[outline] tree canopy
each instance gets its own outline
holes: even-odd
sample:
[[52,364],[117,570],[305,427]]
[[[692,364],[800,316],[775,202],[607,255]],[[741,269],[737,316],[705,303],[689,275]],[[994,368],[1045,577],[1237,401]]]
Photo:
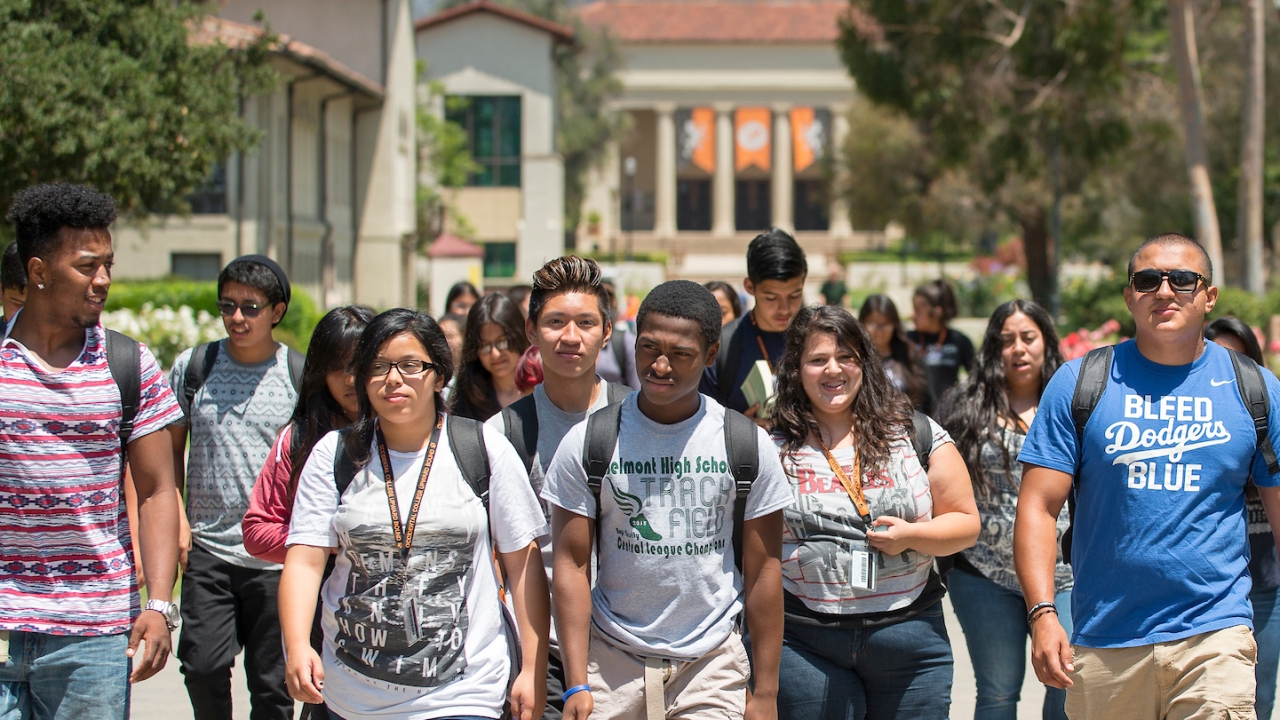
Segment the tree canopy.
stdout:
[[13,192],[31,184],[56,180],[88,184],[112,195],[127,214],[188,211],[184,197],[206,180],[214,165],[235,152],[253,147],[260,136],[239,117],[240,98],[269,89],[276,78],[266,56],[275,38],[267,32],[252,46],[234,50],[220,44],[193,44],[190,31],[206,9],[201,5],[143,0],[0,0],[0,64],[6,77],[0,85],[0,208],[7,207]]

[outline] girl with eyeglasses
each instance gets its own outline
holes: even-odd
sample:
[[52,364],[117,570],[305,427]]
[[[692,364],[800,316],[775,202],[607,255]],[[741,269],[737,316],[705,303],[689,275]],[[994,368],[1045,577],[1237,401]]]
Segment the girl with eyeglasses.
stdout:
[[466,323],[460,370],[454,391],[450,394],[451,412],[459,416],[484,421],[505,407],[528,394],[517,385],[516,376],[520,357],[529,345],[525,327],[525,317],[519,306],[502,293],[491,293],[471,307]]
[[891,385],[868,334],[847,310],[836,306],[802,307],[786,331],[786,350],[779,367],[773,434],[797,502],[784,511],[782,564],[785,618],[778,698],[779,720],[888,719],[942,720],[948,717],[954,666],[941,603],[945,590],[933,568],[933,556],[952,554],[973,544],[980,527],[965,466],[945,432],[934,424],[929,474],[924,471],[910,439],[913,413],[907,399]]
[[[327,434],[314,448],[299,478],[280,593],[281,622],[287,658],[286,679],[290,695],[301,702],[325,703],[331,717],[406,720],[443,717],[499,718],[509,708],[514,718],[533,720],[544,708],[549,609],[547,583],[536,539],[549,531],[518,454],[499,432],[441,412],[440,393],[454,369],[446,339],[433,319],[403,307],[377,315],[361,336],[354,362],[359,417],[345,432]],[[461,433],[481,432],[489,471],[487,505],[462,473],[449,426]],[[336,552],[335,568],[323,587],[323,655],[308,644],[316,597],[329,553]],[[518,628],[518,643],[504,632],[504,609],[493,554],[495,550]],[[355,468],[346,490],[339,491],[339,468]],[[518,671],[509,654],[514,649],[523,661]]]
[[929,391],[928,380],[920,354],[913,343],[908,339],[895,304],[886,294],[874,294],[867,298],[860,309],[858,317],[874,344],[882,361],[887,375],[894,386],[909,397],[914,407],[927,415],[931,412],[933,401]]

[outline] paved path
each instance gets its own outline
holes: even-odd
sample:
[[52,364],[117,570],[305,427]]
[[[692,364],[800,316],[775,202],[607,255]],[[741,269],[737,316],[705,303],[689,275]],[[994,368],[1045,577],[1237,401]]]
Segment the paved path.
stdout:
[[[134,687],[132,719],[137,720],[191,720],[192,714],[176,658],[171,657],[164,670],[157,676]],[[947,626],[955,655],[955,676],[952,697],[952,717],[956,720],[968,720],[972,718],[976,691],[972,671],[963,635],[948,600],[944,600]],[[1044,688],[1035,678],[1028,659],[1028,673],[1024,683],[1018,715],[1019,720],[1040,720]],[[238,666],[233,672],[233,700],[236,720],[249,720],[249,702],[243,674]]]

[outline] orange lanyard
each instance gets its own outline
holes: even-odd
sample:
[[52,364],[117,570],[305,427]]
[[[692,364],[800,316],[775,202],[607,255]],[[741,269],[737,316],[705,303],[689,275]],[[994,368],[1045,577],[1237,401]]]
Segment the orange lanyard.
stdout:
[[855,447],[855,453],[852,479],[843,469],[819,436],[818,443],[822,450],[831,469],[846,491],[856,508],[864,523],[865,527],[869,528],[872,521],[868,504],[862,488],[860,460]]
[[751,324],[755,332],[755,336],[763,358],[766,362],[771,372],[776,372],[774,364],[766,347],[761,336],[759,328],[755,323],[753,313],[748,313]]
[[439,437],[444,421],[444,414],[438,414],[436,424],[430,439],[429,445],[407,519],[402,525],[398,504],[394,477],[387,447],[379,427],[376,431],[377,446],[384,473],[384,477],[394,538],[402,561],[406,569],[420,508],[435,455]]

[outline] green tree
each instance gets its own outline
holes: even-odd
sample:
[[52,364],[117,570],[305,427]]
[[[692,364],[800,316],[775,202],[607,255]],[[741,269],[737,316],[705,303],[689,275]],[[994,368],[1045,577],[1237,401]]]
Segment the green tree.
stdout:
[[1048,304],[1053,294],[1056,272],[1050,222],[1055,182],[1063,195],[1081,187],[1092,168],[1125,146],[1131,137],[1122,102],[1130,57],[1137,49],[1130,41],[1130,29],[1151,20],[1143,2],[1025,0],[1011,6],[999,0],[984,2],[917,2],[913,0],[852,0],[853,12],[842,24],[839,44],[844,61],[864,94],[875,102],[902,110],[915,122],[939,168],[963,168],[991,202],[1021,228],[1028,262],[1028,280],[1034,297]]
[[[428,81],[420,84],[419,91],[422,101],[418,103],[416,114],[419,173],[416,201],[419,245],[424,246],[444,231],[447,217],[463,236],[469,236],[470,223],[449,203],[448,190],[466,186],[470,174],[481,169],[470,156],[466,129],[447,119],[448,111],[465,109],[467,98],[446,97],[443,84],[438,81]],[[427,68],[425,62],[419,60],[417,67],[419,79],[425,77]]]
[[185,196],[207,179],[215,163],[255,145],[260,135],[239,117],[239,99],[270,88],[276,77],[266,57],[275,38],[268,33],[246,48],[232,49],[220,44],[192,43],[191,34],[205,11],[205,6],[152,0],[0,0],[0,64],[5,78],[0,84],[0,208],[7,207],[14,191],[33,183],[58,180],[89,184],[114,196],[124,211],[139,216],[152,212],[188,212]]

